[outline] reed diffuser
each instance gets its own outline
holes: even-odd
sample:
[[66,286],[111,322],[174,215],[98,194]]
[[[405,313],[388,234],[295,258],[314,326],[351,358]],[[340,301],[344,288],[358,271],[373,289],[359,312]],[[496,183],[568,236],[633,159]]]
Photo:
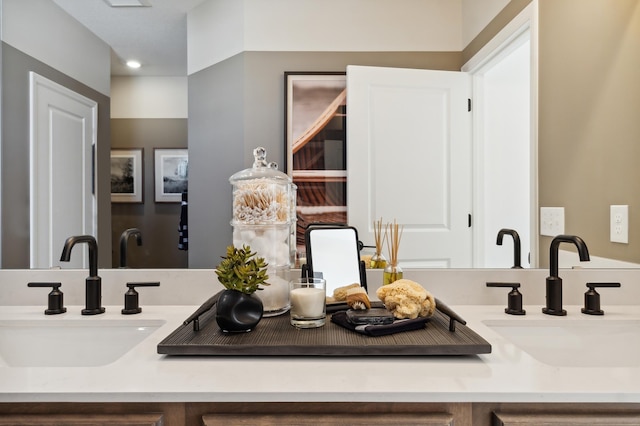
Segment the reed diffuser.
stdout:
[[378,221],[374,221],[373,224],[374,235],[375,245],[375,254],[371,256],[370,264],[370,268],[375,269],[383,269],[387,266],[387,261],[382,252],[386,238],[386,233],[387,232],[383,233],[383,224],[382,218]]
[[385,226],[385,237],[388,243],[389,253],[389,260],[383,272],[383,285],[390,284],[398,280],[403,278],[403,272],[398,263],[398,252],[403,230],[403,227],[397,224],[395,218],[393,224],[390,223]]

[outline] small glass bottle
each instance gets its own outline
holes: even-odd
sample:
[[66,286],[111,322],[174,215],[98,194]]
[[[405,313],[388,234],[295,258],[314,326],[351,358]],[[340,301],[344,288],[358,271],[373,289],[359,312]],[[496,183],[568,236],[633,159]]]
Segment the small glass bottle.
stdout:
[[383,285],[391,284],[392,283],[403,278],[403,273],[402,269],[399,265],[395,264],[395,265],[389,263],[384,269],[383,274]]
[[373,269],[384,269],[387,265],[387,261],[385,257],[380,253],[376,253],[371,256],[370,263],[370,268]]

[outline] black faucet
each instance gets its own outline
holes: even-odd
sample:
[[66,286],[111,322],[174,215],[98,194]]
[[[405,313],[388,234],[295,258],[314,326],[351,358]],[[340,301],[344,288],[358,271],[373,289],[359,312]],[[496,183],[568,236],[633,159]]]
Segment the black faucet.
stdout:
[[511,235],[514,241],[514,265],[511,269],[522,269],[521,262],[521,246],[519,234],[515,230],[511,229],[501,229],[498,234],[496,244],[501,246],[503,241],[503,236],[506,234]]
[[127,268],[127,256],[128,240],[131,235],[136,236],[137,245],[140,246],[142,245],[142,235],[141,231],[137,228],[129,228],[124,231],[121,235],[120,240],[120,268]]
[[82,310],[82,315],[93,315],[100,314],[105,312],[105,308],[101,306],[101,279],[98,275],[98,248],[97,243],[94,237],[89,235],[82,235],[80,236],[73,236],[66,239],[61,256],[60,261],[70,261],[71,250],[76,243],[87,243],[89,247],[89,253],[90,275],[86,279],[85,309]]
[[558,275],[558,258],[559,244],[563,242],[573,243],[577,247],[580,261],[589,261],[590,259],[588,250],[586,245],[580,237],[569,235],[558,235],[552,239],[550,247],[550,275],[546,280],[546,307],[542,309],[543,313],[551,315],[562,316],[566,315],[566,311],[562,307],[562,280]]

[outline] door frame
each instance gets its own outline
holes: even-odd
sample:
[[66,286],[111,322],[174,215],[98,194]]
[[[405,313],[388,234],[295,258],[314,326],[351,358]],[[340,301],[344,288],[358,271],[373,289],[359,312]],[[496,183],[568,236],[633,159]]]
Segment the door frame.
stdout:
[[530,179],[530,224],[529,228],[530,238],[530,264],[532,268],[538,267],[539,251],[538,225],[539,221],[538,204],[538,21],[538,1],[534,0],[526,7],[460,69],[472,75],[472,87],[475,106],[473,116],[473,207],[474,214],[473,239],[474,267],[483,267],[482,263],[484,258],[484,220],[485,214],[482,203],[483,191],[483,168],[481,163],[484,143],[483,136],[484,125],[482,108],[483,102],[483,82],[482,75],[493,63],[509,53],[520,41],[524,34],[529,32],[530,48]]

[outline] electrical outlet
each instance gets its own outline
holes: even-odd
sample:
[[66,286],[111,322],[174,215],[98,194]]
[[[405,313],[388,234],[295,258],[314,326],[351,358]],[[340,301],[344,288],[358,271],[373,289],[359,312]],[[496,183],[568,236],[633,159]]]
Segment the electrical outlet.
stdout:
[[564,207],[540,207],[540,234],[546,236],[556,236],[564,233]]
[[610,205],[610,241],[613,242],[628,244],[629,219],[628,210],[628,205]]

